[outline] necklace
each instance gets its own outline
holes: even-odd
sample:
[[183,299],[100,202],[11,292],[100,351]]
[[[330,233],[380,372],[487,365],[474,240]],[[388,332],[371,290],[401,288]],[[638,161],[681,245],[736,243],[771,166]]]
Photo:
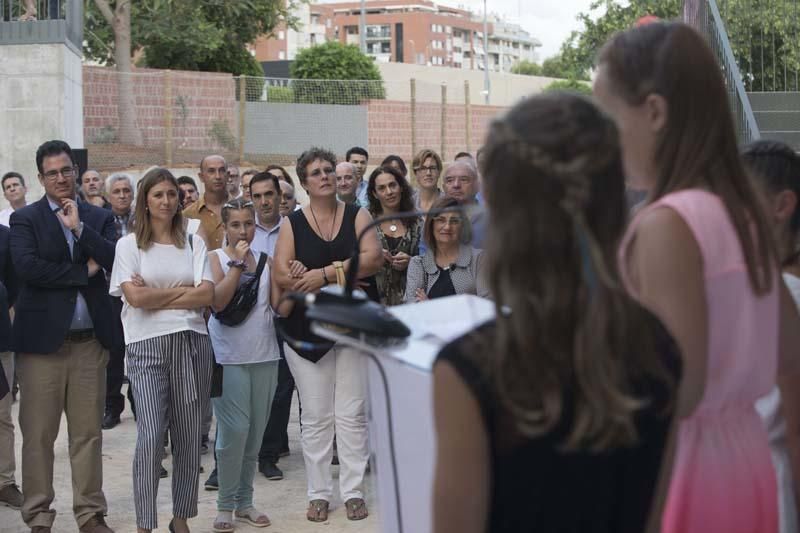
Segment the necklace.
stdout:
[[323,233],[317,220],[312,206],[310,204],[309,206],[313,219],[321,237],[328,242],[331,242],[333,239],[333,234],[335,227],[336,219],[338,212],[338,200],[336,203],[333,220],[331,226],[330,232],[328,238],[326,239]]
[[394,232],[398,231],[396,230],[398,229],[396,224],[392,223],[389,227],[390,231],[394,233]]

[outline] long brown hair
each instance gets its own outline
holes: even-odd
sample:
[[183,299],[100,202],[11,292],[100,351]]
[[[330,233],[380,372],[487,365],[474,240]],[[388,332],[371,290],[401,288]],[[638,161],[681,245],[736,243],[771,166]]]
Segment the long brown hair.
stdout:
[[653,399],[634,386],[644,379],[659,385],[671,399],[675,381],[654,347],[655,319],[624,292],[616,266],[616,251],[627,222],[622,163],[616,126],[588,100],[576,95],[555,93],[528,98],[492,123],[481,159],[484,191],[490,218],[486,252],[489,285],[497,303],[497,328],[478,353],[492,353],[487,363],[496,393],[519,433],[532,439],[570,422],[562,443],[565,449],[604,450],[637,442],[635,415]]
[[[136,204],[134,216],[134,230],[138,248],[145,250],[149,249],[152,244],[153,231],[147,204],[147,196],[150,190],[156,185],[166,181],[171,183],[178,192],[179,188],[177,181],[171,172],[165,168],[157,167],[151,169],[141,178],[137,184]],[[186,241],[186,231],[180,205],[178,205],[178,209],[172,220],[171,227],[171,238],[174,245],[179,248],[184,248]]]
[[680,23],[656,22],[618,33],[609,40],[599,54],[598,63],[607,69],[613,87],[632,107],[642,104],[648,95],[656,93],[664,98],[668,105],[668,120],[658,144],[654,162],[660,171],[648,200],[654,201],[670,193],[691,188],[706,188],[720,197],[733,223],[743,250],[752,288],[756,294],[763,294],[771,290],[778,263],[777,254],[772,235],[756,189],[745,171],[738,151],[734,125],[724,81],[714,55],[702,37],[690,27]]

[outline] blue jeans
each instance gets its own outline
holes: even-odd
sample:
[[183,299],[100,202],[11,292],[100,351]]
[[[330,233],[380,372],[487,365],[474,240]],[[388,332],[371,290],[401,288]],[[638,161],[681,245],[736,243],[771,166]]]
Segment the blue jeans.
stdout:
[[219,511],[244,510],[253,507],[253,484],[259,451],[275,393],[278,375],[278,360],[269,362],[237,365],[225,365],[223,375],[223,392],[221,397],[212,399],[217,422],[216,454],[219,489],[217,507]]

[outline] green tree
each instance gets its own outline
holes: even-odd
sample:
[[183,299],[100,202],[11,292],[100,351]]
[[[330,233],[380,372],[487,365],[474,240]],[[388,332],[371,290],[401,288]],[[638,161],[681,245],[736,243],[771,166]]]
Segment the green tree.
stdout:
[[367,99],[384,99],[385,95],[382,77],[372,58],[364,54],[354,45],[346,45],[333,41],[299,51],[290,69],[296,101],[302,103],[317,103],[351,105],[356,105]]
[[536,63],[528,60],[523,60],[512,66],[511,73],[515,74],[533,76],[542,76],[542,67]]
[[234,2],[214,0],[95,0],[86,4],[86,40],[84,52],[87,57],[109,65],[117,64],[119,59],[114,52],[113,36],[116,30],[101,6],[103,4],[113,10],[114,5],[127,4],[130,18],[130,39],[132,51],[143,51],[139,64],[146,67],[219,72],[229,72],[235,75],[263,76],[263,70],[246,48],[261,35],[269,35],[281,22],[296,28],[298,21],[290,14],[300,0],[277,1],[273,0],[238,0]]
[[562,45],[559,53],[554,59],[558,64],[562,73],[566,73],[570,75],[560,77],[588,80],[590,71],[594,64],[596,55],[602,46],[615,32],[630,28],[640,18],[647,15],[652,15],[665,19],[674,19],[679,15],[683,0],[630,0],[624,6],[615,0],[595,0],[590,6],[589,11],[578,15],[578,19],[582,24],[582,29],[573,32]]
[[574,92],[586,95],[592,95],[592,88],[588,83],[574,79],[567,79],[565,80],[557,80],[546,86],[543,90],[544,92],[561,91]]
[[[718,3],[727,34],[746,89],[750,91],[800,91],[800,48],[800,11],[796,6],[798,2],[757,2],[753,0],[725,0]],[[600,48],[616,32],[631,28],[640,17],[651,15],[667,20],[680,18],[683,0],[629,0],[623,4],[620,0],[594,0],[588,11],[577,16],[583,26],[581,30],[573,32],[562,45],[559,54],[554,59],[560,66],[558,77],[587,79]]]

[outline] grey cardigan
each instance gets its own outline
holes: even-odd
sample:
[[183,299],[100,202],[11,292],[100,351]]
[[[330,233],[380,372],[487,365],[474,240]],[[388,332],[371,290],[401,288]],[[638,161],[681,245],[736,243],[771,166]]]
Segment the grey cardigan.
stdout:
[[[488,286],[485,279],[483,264],[483,250],[475,249],[468,245],[461,244],[459,250],[459,254],[454,267],[451,271],[451,278],[457,294],[471,294],[486,298],[490,297]],[[440,275],[439,269],[436,264],[433,252],[429,250],[422,256],[416,256],[411,259],[408,266],[405,299],[406,303],[416,303],[416,290],[421,287],[427,295]]]

